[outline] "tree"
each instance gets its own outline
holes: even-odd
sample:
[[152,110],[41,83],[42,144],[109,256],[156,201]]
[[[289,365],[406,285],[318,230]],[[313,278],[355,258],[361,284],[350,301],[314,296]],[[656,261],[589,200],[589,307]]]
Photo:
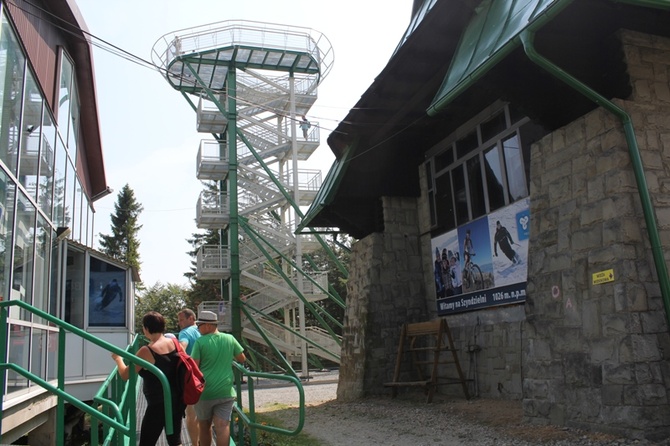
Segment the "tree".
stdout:
[[196,310],[187,305],[187,297],[188,291],[186,287],[176,284],[170,284],[164,285],[159,282],[149,288],[137,296],[135,308],[136,333],[141,333],[143,316],[149,311],[157,311],[165,318],[166,324],[166,332],[170,332],[175,333],[179,331],[178,322],[178,312],[187,307]]
[[[200,248],[205,245],[220,245],[220,231],[215,229],[211,229],[206,231],[192,234],[194,235],[186,241],[194,248],[187,253],[192,257],[191,265],[191,270],[183,275],[190,280],[191,287],[188,293],[187,302],[189,307],[197,312],[197,306],[204,301],[218,301],[222,299],[221,280],[202,280],[197,278],[196,273],[196,262],[197,254]],[[205,185],[206,189],[210,191],[216,191],[216,184],[208,181]]]
[[140,263],[139,249],[140,243],[138,237],[138,233],[142,226],[138,224],[139,216],[143,210],[143,206],[137,201],[133,190],[126,184],[119,193],[115,206],[115,210],[111,217],[111,235],[100,234],[100,241],[101,251],[109,256],[121,261],[134,268],[138,275],[140,274]]
[[[329,291],[336,294],[343,302],[346,302],[347,296],[347,278],[343,272],[338,268],[334,260],[328,255],[324,249],[320,249],[304,257],[303,262],[303,267],[305,270],[322,271],[328,272]],[[334,235],[332,240],[327,239],[326,242],[338,260],[346,267],[349,263],[350,249],[353,239],[347,236],[339,236],[344,240],[338,240],[337,235]],[[340,322],[344,321],[344,309],[332,299],[328,298],[314,302],[313,305],[322,309],[323,313],[327,313]],[[319,325],[318,321],[310,311],[306,315],[306,325]],[[340,327],[334,325],[330,325],[337,334],[342,334]]]

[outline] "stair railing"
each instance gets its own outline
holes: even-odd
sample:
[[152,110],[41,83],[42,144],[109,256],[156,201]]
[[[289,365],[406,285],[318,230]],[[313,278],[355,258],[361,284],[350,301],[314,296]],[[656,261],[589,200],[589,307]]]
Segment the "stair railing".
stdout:
[[[293,376],[272,374],[271,373],[255,372],[249,370],[239,363],[232,362],[236,373],[237,401],[233,408],[238,416],[238,420],[237,425],[238,429],[236,433],[231,434],[231,438],[237,438],[240,444],[244,444],[244,426],[248,426],[249,432],[250,446],[258,446],[256,431],[261,430],[289,436],[294,436],[300,433],[304,425],[305,417],[305,405],[304,390],[302,384],[299,379]],[[275,380],[279,380],[294,384],[298,391],[299,395],[299,405],[298,424],[295,429],[289,430],[277,427],[262,424],[256,421],[254,390],[254,378],[265,378]],[[249,407],[248,414],[244,412],[242,405],[242,392],[240,375],[246,376]]]
[[[56,420],[56,446],[64,446],[65,402],[69,403],[125,436],[134,440],[129,444],[135,444],[136,427],[123,417],[124,412],[130,409],[121,409],[116,401],[106,400],[105,403],[113,414],[113,418],[86,404],[64,391],[65,385],[66,333],[70,332],[110,352],[120,356],[130,363],[129,388],[136,388],[137,374],[134,365],[139,365],[157,376],[162,385],[164,394],[170,399],[171,389],[166,377],[156,366],[136,356],[132,353],[100,339],[77,327],[19,300],[0,301],[0,414],[3,414],[3,405],[7,376],[7,370],[11,370],[25,377],[34,383],[54,394],[58,397]],[[51,323],[58,328],[57,386],[15,364],[5,362],[8,357],[8,309],[12,306],[17,306]],[[165,405],[164,409],[165,421],[165,429],[167,433],[173,433],[172,414],[172,405]],[[0,432],[2,432],[2,419],[0,415]],[[117,375],[115,367],[111,375]],[[132,404],[134,408],[134,398],[132,398]]]

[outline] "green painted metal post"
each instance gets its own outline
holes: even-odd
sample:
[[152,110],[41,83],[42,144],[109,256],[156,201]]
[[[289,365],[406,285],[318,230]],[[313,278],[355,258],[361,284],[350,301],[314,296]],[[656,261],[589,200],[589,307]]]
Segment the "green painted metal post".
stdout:
[[237,156],[237,115],[236,102],[237,90],[235,65],[231,64],[227,73],[228,121],[229,179],[230,214],[229,237],[231,264],[230,288],[232,332],[236,339],[241,339],[242,335],[240,308],[240,273],[239,240],[239,218],[237,172],[238,165]]
[[[65,330],[61,328],[59,331],[58,340],[58,362],[57,366],[58,372],[58,388],[64,390],[65,388],[65,354],[66,334]],[[57,406],[56,444],[59,446],[64,446],[64,438],[65,402],[63,398],[59,396]]]
[[[8,317],[8,310],[3,307],[0,310],[0,361],[3,363],[7,363],[8,357],[7,340],[8,342],[8,325],[7,321]],[[4,409],[3,404],[5,394],[7,370],[3,366],[0,370],[0,442],[2,442],[2,421],[3,417],[1,415]]]

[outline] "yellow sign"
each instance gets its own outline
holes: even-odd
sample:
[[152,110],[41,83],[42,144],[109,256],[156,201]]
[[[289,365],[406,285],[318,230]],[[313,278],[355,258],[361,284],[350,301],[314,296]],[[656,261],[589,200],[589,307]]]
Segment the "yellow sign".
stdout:
[[613,269],[610,269],[592,274],[592,283],[593,285],[605,283],[614,281],[614,273]]

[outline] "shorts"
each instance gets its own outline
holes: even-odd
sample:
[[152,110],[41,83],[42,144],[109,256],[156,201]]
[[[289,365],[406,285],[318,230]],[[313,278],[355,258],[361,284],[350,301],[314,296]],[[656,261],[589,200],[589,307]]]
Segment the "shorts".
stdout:
[[235,403],[235,398],[218,398],[220,399],[205,400],[201,400],[194,405],[196,416],[198,420],[210,420],[215,416],[230,422],[234,401]]

